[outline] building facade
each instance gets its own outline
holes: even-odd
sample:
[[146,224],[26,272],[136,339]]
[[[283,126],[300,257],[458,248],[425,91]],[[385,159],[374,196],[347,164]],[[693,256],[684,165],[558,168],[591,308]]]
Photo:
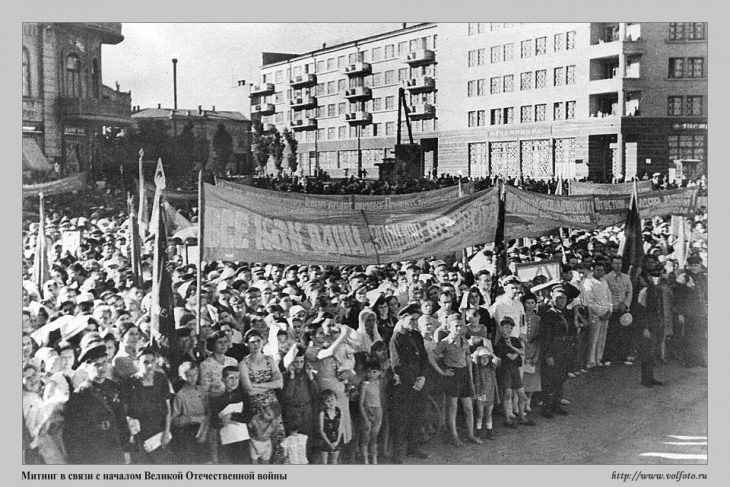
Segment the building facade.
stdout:
[[318,166],[333,175],[351,171],[360,156],[367,171],[378,158],[391,155],[397,121],[397,90],[402,85],[407,91],[415,139],[422,144],[424,173],[455,173],[459,171],[472,176],[505,175],[539,178],[589,176],[596,181],[666,171],[674,160],[707,160],[707,32],[705,23],[611,23],[468,23],[420,24],[385,34],[322,49],[261,67],[261,83],[252,89],[252,112],[281,129],[291,125],[300,141],[299,156],[306,172]]
[[106,127],[124,127],[131,123],[131,93],[120,92],[119,87],[111,88],[102,84],[101,44],[118,44],[124,39],[120,23],[24,23],[22,33],[22,108],[23,158],[24,170],[43,171],[51,170],[56,163],[64,172],[95,171],[95,138]]
[[[253,174],[253,168],[251,152],[251,121],[239,112],[218,110],[214,107],[210,110],[204,110],[201,105],[196,109],[179,109],[163,108],[159,104],[157,108],[145,108],[133,107],[132,118],[134,127],[142,120],[159,121],[163,122],[170,135],[180,135],[186,126],[190,126],[193,135],[199,140],[205,141],[207,148],[207,157],[205,162],[218,173],[223,174],[228,171],[234,174]],[[215,150],[214,141],[217,137],[230,137],[232,153],[230,160],[222,162]]]

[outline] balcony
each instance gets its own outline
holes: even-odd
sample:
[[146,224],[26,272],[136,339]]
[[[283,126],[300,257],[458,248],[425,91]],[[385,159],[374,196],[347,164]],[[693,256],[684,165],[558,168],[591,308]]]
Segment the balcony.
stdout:
[[290,80],[290,85],[293,89],[297,89],[302,88],[315,86],[317,83],[317,76],[314,74],[303,74],[305,75],[298,76]]
[[358,111],[345,114],[345,120],[351,125],[367,125],[372,123],[372,114],[368,112],[362,111]]
[[291,120],[291,129],[295,131],[315,130],[317,127],[317,120],[313,118],[306,118],[298,120]]
[[432,77],[423,76],[421,77],[413,78],[405,82],[405,87],[412,93],[417,93],[433,91],[435,88],[435,81]]
[[405,62],[411,66],[418,66],[430,64],[435,61],[435,52],[431,50],[422,49],[409,52],[406,56]]
[[433,105],[426,103],[420,104],[410,107],[410,111],[409,115],[412,120],[416,120],[429,119],[435,117],[435,108]]
[[627,55],[638,55],[646,53],[646,40],[639,38],[636,39],[627,37],[623,43],[623,53]]
[[250,97],[257,96],[265,96],[273,94],[275,90],[275,87],[273,83],[262,83],[260,84],[252,85],[250,92]]
[[367,87],[355,87],[345,91],[345,98],[351,101],[364,101],[370,99],[372,96],[372,92],[371,88]]
[[616,77],[615,78],[599,79],[595,80],[591,80],[588,85],[588,90],[589,94],[609,93],[613,92],[617,92],[621,89],[622,85],[622,78]]
[[300,110],[310,108],[315,108],[317,105],[317,98],[312,96],[306,96],[304,97],[295,98],[290,101],[290,107],[294,110]]
[[252,106],[252,113],[263,115],[270,115],[275,113],[275,105],[271,103],[263,103]]
[[94,123],[109,125],[127,125],[131,124],[131,98],[128,94],[124,94],[128,96],[121,96],[117,99],[108,99],[104,98],[92,99],[88,99],[65,97],[58,97],[58,107],[62,120],[69,122]]
[[351,76],[356,76],[369,74],[371,71],[371,64],[364,62],[357,62],[346,66],[344,71],[346,75]]

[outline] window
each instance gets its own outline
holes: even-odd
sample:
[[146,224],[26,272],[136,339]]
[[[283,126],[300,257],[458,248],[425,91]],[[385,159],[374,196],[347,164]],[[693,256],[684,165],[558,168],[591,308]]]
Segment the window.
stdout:
[[332,117],[336,116],[336,105],[334,104],[328,104],[327,107],[327,115],[328,117]]
[[[486,126],[485,110],[478,110],[477,113],[477,126]],[[423,123],[425,124],[426,122],[424,119]]]
[[382,85],[382,73],[374,73],[372,76],[372,86],[375,87]]
[[668,102],[667,115],[672,116],[681,116],[682,114],[683,100],[683,96],[668,96]]
[[344,92],[346,89],[346,80],[344,79],[339,79],[337,82],[337,91],[340,92]]
[[385,55],[385,59],[389,59],[395,57],[395,46],[392,44],[385,46],[385,51],[384,49]]
[[522,106],[521,108],[520,117],[520,123],[528,123],[533,121],[533,108],[530,104],[526,106]]
[[468,67],[473,67],[477,65],[477,50],[472,50],[468,51]]
[[478,49],[477,52],[477,65],[481,65],[480,66],[485,64],[485,49]]
[[339,127],[338,128],[338,139],[346,139],[347,137],[347,127],[345,126],[341,126]]
[[566,66],[566,84],[575,84],[575,70],[576,66],[574,65],[569,65],[571,66]]
[[346,63],[345,61],[346,59],[344,55],[340,56],[338,56],[337,61],[337,67],[338,69],[342,69],[344,68]]
[[[295,80],[297,77],[301,76],[302,72],[302,67],[300,66],[295,66],[292,70],[292,75]],[[264,78],[264,82],[266,81]]]
[[535,88],[543,88],[547,85],[546,84],[547,71],[543,69],[544,70],[537,70],[535,73]]
[[330,140],[335,140],[336,138],[336,127],[328,127],[327,130],[327,139]]
[[493,125],[502,125],[503,123],[503,109],[499,108],[500,109],[492,109],[490,112],[490,124]]
[[669,78],[682,78],[684,75],[684,58],[669,58]]
[[469,80],[467,84],[467,97],[471,97],[475,96],[476,92],[476,80]]
[[394,109],[395,101],[395,97],[393,96],[386,96],[385,99],[385,108],[386,110],[390,110]]
[[499,46],[495,46],[491,47],[491,49],[490,53],[491,57],[490,60],[492,64],[501,62],[502,58],[502,53],[503,49],[501,45]]
[[382,123],[376,123],[372,125],[372,136],[381,136],[382,134]]
[[685,135],[672,135],[668,136],[669,159],[671,161],[679,159],[692,159],[705,160],[706,146],[706,140],[704,135],[696,135],[689,134]]
[[274,97],[274,101],[275,103],[279,103],[283,102],[283,93],[275,93]]
[[565,84],[565,71],[563,67],[557,67],[559,68],[554,68],[554,86],[561,86]]
[[346,113],[346,109],[347,107],[346,102],[341,102],[339,103],[338,104],[338,115],[342,115],[342,114]]
[[31,83],[30,66],[30,62],[29,55],[27,50],[24,46],[22,49],[22,96],[31,96]]
[[557,121],[562,120],[564,120],[565,116],[565,104],[562,102],[555,102],[554,105],[553,115],[553,119]]
[[336,69],[335,66],[336,61],[335,58],[328,58],[326,63],[327,65],[327,71],[332,71]]
[[503,76],[503,91],[506,92],[513,92],[514,80],[514,75],[509,74],[511,75],[507,75]]
[[520,76],[520,89],[523,90],[527,90],[532,88],[532,72],[523,72]]
[[705,40],[706,25],[705,23],[689,23],[687,30],[687,40]]
[[385,135],[387,136],[391,136],[395,134],[395,122],[386,122],[385,127]]
[[407,42],[405,41],[403,41],[398,43],[398,48],[397,52],[399,57],[403,56],[406,53],[407,49]]
[[684,29],[684,23],[669,23],[669,40],[682,40],[685,38]]
[[321,128],[323,129],[318,129],[316,130],[317,136],[317,140],[325,140],[325,129]]
[[378,47],[376,47],[372,49],[372,61],[374,62],[381,61],[382,59],[382,48]]
[[554,35],[554,52],[564,51],[565,47],[565,36],[563,33],[559,33]]
[[316,95],[319,96],[324,95],[325,93],[325,84],[323,83],[321,83],[316,85]]
[[317,73],[321,73],[325,71],[325,60],[321,60],[316,63],[316,71]]
[[411,51],[415,51],[419,49],[419,47],[423,47],[420,39],[411,39],[409,42],[409,50]]
[[566,50],[571,50],[575,48],[576,38],[576,31],[570,31],[566,33]]
[[566,104],[566,119],[575,119],[575,110],[576,102],[574,101],[567,101]]
[[316,116],[317,118],[324,117],[326,112],[325,113],[326,107],[324,106],[318,106],[316,110]]
[[350,53],[348,56],[348,64],[355,64],[358,60],[358,54],[360,54],[356,52],[354,53]]
[[497,94],[501,93],[502,83],[502,78],[500,77],[492,77],[490,80],[490,93],[493,94]]
[[330,94],[336,93],[336,82],[334,81],[330,81],[328,82],[327,83],[327,93]]
[[359,58],[358,60],[362,62],[369,62],[370,60],[370,50],[363,50],[359,52]]
[[545,121],[546,119],[546,104],[537,104],[539,105],[535,105],[535,121],[538,122]]
[[315,132],[310,130],[306,132],[306,139],[304,139],[308,142],[310,142],[314,141],[315,133]]
[[481,79],[477,80],[477,91],[476,95],[479,96],[484,96],[485,94],[485,79]]
[[476,35],[478,31],[478,23],[474,22],[469,22],[468,25],[468,34],[469,36]]
[[513,57],[514,43],[508,43],[503,46],[503,58],[504,62],[513,60]]
[[283,80],[283,70],[279,70],[275,72],[275,82],[278,83],[282,82]]
[[409,69],[407,68],[400,68],[398,71],[398,81],[401,82],[409,79]]
[[687,65],[686,76],[689,78],[704,78],[704,58],[698,57],[696,58],[687,58]]
[[686,115],[691,116],[702,116],[702,106],[703,96],[686,96]]
[[394,82],[394,77],[395,73],[394,70],[389,70],[384,72],[384,82],[386,85],[393,84]]
[[504,123],[507,124],[513,124],[514,122],[514,107],[509,107],[504,109]]
[[543,55],[547,53],[547,38],[545,37],[542,37],[535,39],[535,47],[536,55]]
[[375,98],[371,101],[373,101],[373,111],[379,111],[383,109],[382,106],[382,98]]
[[532,40],[524,40],[522,41],[521,42],[521,57],[523,58],[530,57],[532,54]]
[[65,95],[71,97],[81,97],[81,65],[79,57],[75,54],[69,54],[66,59]]
[[477,126],[477,116],[476,111],[469,111],[468,114],[468,127],[473,127]]

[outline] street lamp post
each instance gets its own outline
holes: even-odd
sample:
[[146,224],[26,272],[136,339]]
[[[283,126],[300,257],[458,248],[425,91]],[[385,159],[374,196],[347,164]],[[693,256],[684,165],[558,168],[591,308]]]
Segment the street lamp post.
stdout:
[[174,58],[172,59],[173,67],[173,85],[174,105],[173,110],[171,116],[173,123],[173,145],[172,149],[173,161],[177,162],[176,161],[176,148],[177,128],[176,111],[178,107],[177,100],[177,65],[178,59]]

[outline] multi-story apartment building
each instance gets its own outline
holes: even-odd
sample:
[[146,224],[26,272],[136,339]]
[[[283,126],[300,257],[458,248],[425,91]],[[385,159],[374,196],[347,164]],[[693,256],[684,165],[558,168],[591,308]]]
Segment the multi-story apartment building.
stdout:
[[[437,37],[435,24],[418,24],[397,31],[356,40],[299,55],[271,57],[266,53],[259,83],[251,87],[252,116],[259,115],[263,124],[274,124],[280,132],[286,127],[293,131],[298,142],[298,161],[307,175],[318,167],[334,176],[357,175],[358,161],[368,176],[377,177],[375,164],[392,155],[396,141],[400,87],[406,87],[407,104],[413,112],[411,116],[414,138],[424,146],[426,167],[436,161],[437,104],[436,95],[437,83],[436,60]],[[403,143],[408,141],[407,131],[403,128]]]
[[105,126],[122,127],[131,124],[131,93],[120,92],[118,86],[114,89],[102,84],[101,44],[119,44],[123,39],[121,23],[24,23],[22,33],[22,120],[24,169],[41,171],[48,170],[56,163],[70,171],[94,170],[94,138]]
[[[366,169],[393,148],[397,101],[386,104],[402,83],[408,88],[415,135],[424,147],[424,172],[462,172],[473,176],[520,175],[541,178],[562,175],[566,177],[589,175],[592,179],[601,180],[665,170],[677,159],[707,161],[707,35],[705,23],[605,23],[470,23],[422,24],[297,56],[261,67],[262,83],[252,93],[254,103],[267,103],[265,120],[282,128],[287,122],[301,134],[300,156],[307,170],[317,165],[332,174],[352,166],[359,147]],[[354,94],[365,98],[353,100],[351,90],[363,87]],[[290,68],[293,85],[285,86]]]

